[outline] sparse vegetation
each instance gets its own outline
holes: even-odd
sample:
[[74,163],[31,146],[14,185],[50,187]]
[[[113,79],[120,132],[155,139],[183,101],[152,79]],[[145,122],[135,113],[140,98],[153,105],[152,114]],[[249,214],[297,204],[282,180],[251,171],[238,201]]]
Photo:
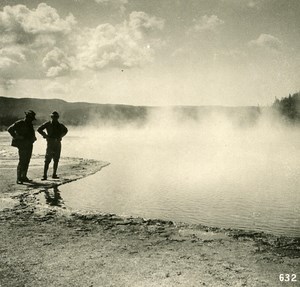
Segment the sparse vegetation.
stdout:
[[285,120],[294,123],[300,123],[300,94],[299,92],[292,95],[291,94],[287,97],[285,97],[280,100],[276,98],[274,103],[272,107],[276,110],[283,116]]

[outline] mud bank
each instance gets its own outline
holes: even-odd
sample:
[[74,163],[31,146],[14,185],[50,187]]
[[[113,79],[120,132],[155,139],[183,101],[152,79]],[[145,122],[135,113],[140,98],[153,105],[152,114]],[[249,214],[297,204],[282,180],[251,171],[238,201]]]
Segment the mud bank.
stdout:
[[[16,184],[16,173],[17,157],[16,153],[10,154],[6,152],[4,156],[0,154],[0,210],[8,207],[12,207],[25,197],[30,196],[36,193],[58,187],[69,182],[75,181],[100,171],[101,169],[110,164],[106,162],[80,158],[71,158],[65,157],[60,160],[59,172],[60,178],[58,179],[52,179],[50,175],[47,181],[41,181],[42,176],[44,156],[38,155],[34,155],[31,161],[28,175],[32,181],[30,183]],[[51,167],[48,174],[51,175]]]
[[[86,214],[72,213],[55,203],[59,202],[59,192],[55,191],[55,187],[83,177],[101,170],[107,163],[80,159],[67,158],[63,160],[60,169],[61,180],[42,183],[39,179],[42,162],[42,157],[35,157],[30,173],[34,183],[27,185],[15,185],[14,162],[1,158],[1,197],[6,199],[14,197],[14,205],[3,208],[0,212],[0,286],[260,286],[298,286],[300,278],[300,238],[278,237],[262,233],[248,232],[240,230],[223,229],[158,220],[138,218],[125,218],[112,214]],[[284,273],[295,274],[297,282],[281,283],[278,276]],[[41,195],[46,196],[46,204],[38,203]]]

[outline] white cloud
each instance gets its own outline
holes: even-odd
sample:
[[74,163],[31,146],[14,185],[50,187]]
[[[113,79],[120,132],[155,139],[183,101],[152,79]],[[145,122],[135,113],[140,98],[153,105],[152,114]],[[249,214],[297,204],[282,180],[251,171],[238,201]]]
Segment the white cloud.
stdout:
[[269,34],[261,34],[257,39],[253,40],[252,40],[247,44],[252,47],[257,47],[264,48],[275,51],[279,51],[280,50],[282,46],[282,42],[277,38],[276,37]]
[[141,37],[142,33],[142,32],[149,31],[157,29],[162,30],[164,26],[164,21],[153,16],[150,16],[144,12],[140,11],[139,12],[135,11],[130,14],[129,18],[128,27],[134,32],[140,32],[140,34],[136,37]]
[[64,19],[60,18],[56,10],[44,3],[40,3],[36,9],[30,10],[26,6],[22,5],[10,6],[5,6],[0,14],[0,32],[2,36],[8,35],[14,42],[21,44],[28,42],[32,42],[37,35],[44,34],[53,34],[58,33],[65,34],[69,33],[76,22],[74,18],[71,14]]
[[219,17],[215,15],[207,16],[209,15],[205,15],[200,18],[201,19],[194,20],[194,24],[192,28],[189,29],[189,32],[209,31],[215,31],[226,22],[218,18]]
[[8,90],[12,88],[16,83],[16,81],[14,80],[12,80],[0,78],[0,88],[1,86],[3,90]]
[[2,74],[2,78],[7,79],[9,79],[15,72],[15,70],[18,66],[26,61],[26,57],[22,48],[20,47],[12,46],[8,46],[10,47],[5,47],[1,49],[0,50],[0,79]]
[[[103,24],[93,29],[87,29],[81,39],[79,47],[78,60],[79,58],[79,69],[88,68],[98,70],[109,67],[128,67],[139,66],[152,60],[153,58],[154,51],[148,43],[152,41],[148,37],[145,40],[145,36],[150,31],[161,29],[163,28],[164,22],[156,17],[152,17],[143,12],[132,12],[129,17],[129,20],[120,25],[114,26],[110,24]],[[153,43],[157,44],[155,38]]]
[[50,77],[56,77],[64,75],[71,71],[71,65],[70,61],[64,52],[60,49],[56,47],[54,49],[47,53],[42,62],[43,67],[47,69],[47,76]]
[[[56,10],[44,3],[38,5],[36,9],[30,9],[23,5],[5,6],[0,13],[0,78],[11,79],[57,77],[64,76],[73,71],[82,71],[86,69],[99,70],[112,67],[129,67],[140,66],[152,60],[154,55],[154,51],[159,45],[160,41],[155,34],[164,27],[164,21],[143,12],[132,12],[124,22],[116,25],[105,23],[93,28],[80,28],[76,26],[76,20],[71,14],[65,18],[60,17]],[[116,3],[126,4],[127,0],[115,0]],[[97,0],[105,4],[108,0]]]
[[6,58],[10,59],[11,61],[17,63],[21,63],[21,62],[26,60],[26,58],[23,52],[21,47],[12,46],[10,47],[6,47],[1,49],[0,52],[0,60]]
[[42,58],[57,45],[64,45],[67,40],[67,36],[71,33],[76,23],[75,19],[71,14],[64,19],[60,17],[55,9],[41,2],[36,9],[31,10],[23,5],[9,6],[5,6],[0,13],[0,77],[5,78],[34,78],[43,76]]

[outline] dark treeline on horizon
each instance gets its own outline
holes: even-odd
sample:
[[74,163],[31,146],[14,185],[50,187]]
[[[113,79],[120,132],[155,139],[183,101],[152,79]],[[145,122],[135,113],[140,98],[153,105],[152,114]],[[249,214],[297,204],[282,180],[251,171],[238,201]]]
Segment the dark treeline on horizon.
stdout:
[[280,100],[276,98],[274,103],[272,107],[280,113],[284,118],[286,120],[293,123],[299,123],[300,121],[300,94],[299,92],[292,95],[291,94],[287,97],[285,97]]

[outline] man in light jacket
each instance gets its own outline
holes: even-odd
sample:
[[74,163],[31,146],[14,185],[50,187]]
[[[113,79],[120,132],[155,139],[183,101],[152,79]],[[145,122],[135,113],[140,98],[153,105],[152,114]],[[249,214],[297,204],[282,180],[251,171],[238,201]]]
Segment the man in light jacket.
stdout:
[[54,111],[51,115],[51,120],[41,125],[37,130],[47,141],[47,146],[45,158],[44,169],[42,180],[47,180],[47,174],[50,162],[53,158],[53,171],[52,178],[57,179],[59,178],[57,174],[58,165],[60,157],[61,151],[61,141],[63,137],[67,134],[68,130],[63,124],[58,121],[59,115],[57,111]]

